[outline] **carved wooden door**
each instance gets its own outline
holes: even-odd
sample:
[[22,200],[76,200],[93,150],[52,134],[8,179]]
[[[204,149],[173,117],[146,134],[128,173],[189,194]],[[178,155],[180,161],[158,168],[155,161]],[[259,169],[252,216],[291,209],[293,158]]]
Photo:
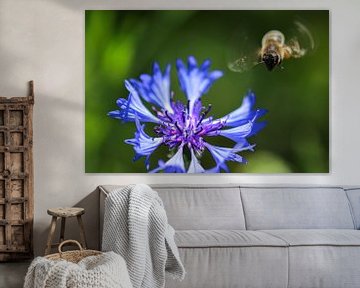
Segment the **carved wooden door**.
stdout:
[[5,261],[29,258],[33,255],[32,235],[33,219],[33,168],[32,149],[33,139],[32,116],[34,100],[33,87],[33,83],[31,80],[30,85],[30,95],[26,97],[0,97],[0,261]]

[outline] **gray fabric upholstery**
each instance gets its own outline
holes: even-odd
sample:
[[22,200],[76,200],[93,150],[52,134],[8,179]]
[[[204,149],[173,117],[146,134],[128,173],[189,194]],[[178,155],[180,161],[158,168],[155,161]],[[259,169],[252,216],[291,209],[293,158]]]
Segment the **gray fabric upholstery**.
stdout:
[[286,229],[282,230],[262,230],[266,233],[284,241],[291,246],[310,245],[314,245],[316,246],[321,245],[344,246],[360,246],[360,235],[359,231],[355,230],[341,229],[303,229],[295,230]]
[[360,247],[356,246],[298,246],[289,248],[289,288],[360,288]]
[[[175,240],[179,248],[180,255],[187,273],[184,281],[178,282],[169,278],[166,282],[166,288],[246,288],[360,288],[360,231],[354,229],[360,229],[360,188],[346,190],[334,187],[236,187],[179,185],[155,187],[163,201],[169,222],[176,230]],[[111,192],[113,186],[102,186],[107,192]]]
[[352,189],[348,189],[347,188],[346,193],[350,202],[354,218],[356,229],[360,229],[360,188],[354,188]]
[[181,231],[177,231],[175,235],[175,241],[178,247],[193,247],[191,248],[200,247],[225,247],[234,246],[238,247],[271,246],[276,246],[285,247],[289,245],[286,242],[268,234],[263,232],[257,231],[231,230],[183,230]]
[[348,201],[346,194],[342,188],[315,188],[311,187],[301,188],[287,188],[283,187],[277,188],[271,188],[264,187],[260,188],[241,188],[241,195],[243,203],[247,229],[252,230],[281,229],[315,229],[319,228],[328,229],[354,229],[354,224]]
[[223,230],[232,229],[240,230],[245,229],[245,224],[240,195],[239,187],[229,188],[220,187],[216,188],[186,187],[170,188],[172,187],[158,188],[153,188],[158,192],[163,201],[169,222],[176,230],[214,230],[219,229]]
[[286,288],[288,281],[288,248],[284,247],[215,247],[213,248],[180,248],[179,251],[187,274],[185,278],[181,283],[168,278],[166,282],[166,288],[246,288]]
[[[156,191],[157,191],[163,202],[167,213],[168,221],[176,230],[229,230],[227,229],[241,230],[245,230],[245,223],[240,194],[240,188],[233,185],[229,186],[211,185],[213,186],[197,185],[150,185]],[[119,188],[119,185],[102,185],[100,190],[109,193]]]

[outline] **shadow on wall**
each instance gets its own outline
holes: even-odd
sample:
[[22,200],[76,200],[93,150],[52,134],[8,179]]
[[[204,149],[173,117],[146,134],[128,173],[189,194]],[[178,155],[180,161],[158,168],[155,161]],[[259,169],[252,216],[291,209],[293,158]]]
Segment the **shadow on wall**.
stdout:
[[[88,178],[84,173],[84,86],[83,80],[84,71],[82,38],[82,15],[85,9],[90,9],[85,0],[75,5],[74,1],[50,1],[38,0],[31,3],[22,0],[15,4],[10,1],[4,1],[0,3],[0,35],[5,36],[0,39],[0,96],[26,96],[28,81],[34,79],[35,93],[34,118],[34,203],[35,208],[34,223],[34,255],[42,255],[44,251],[51,217],[46,213],[48,208],[65,206],[81,206],[85,208],[84,222],[89,248],[96,248],[98,242],[97,223],[98,219],[97,194],[94,190],[97,184],[96,179]],[[79,238],[76,221],[69,221],[66,238]],[[69,9],[69,13],[64,13],[64,9]],[[70,34],[76,25],[77,30]]]
[[[96,212],[96,208],[92,207],[89,203],[94,200],[93,206],[96,206],[96,192],[88,194],[84,189],[81,178],[83,175],[83,155],[78,151],[83,151],[83,134],[76,133],[83,130],[83,108],[81,104],[63,99],[49,97],[52,95],[43,95],[40,86],[35,92],[35,105],[34,120],[35,118],[34,139],[35,179],[35,216],[34,237],[35,255],[43,254],[45,247],[51,218],[47,213],[47,209],[53,207],[66,207],[77,206],[84,207],[86,210],[84,218],[85,226],[88,235],[92,234],[87,227],[94,221],[93,217]],[[71,219],[68,224],[66,231],[73,235],[72,230],[78,231],[74,226],[75,222]],[[79,195],[87,195],[83,200],[79,201]],[[92,241],[89,241],[89,246],[96,247],[92,245]]]
[[[5,35],[0,40],[0,59],[1,65],[0,76],[1,82],[0,95],[11,96],[25,96],[27,89],[27,81],[34,80],[35,91],[34,122],[34,200],[35,211],[34,220],[34,255],[42,255],[44,251],[51,217],[47,214],[47,208],[63,206],[68,207],[77,205],[85,208],[84,222],[90,248],[97,248],[97,227],[93,224],[97,219],[97,203],[96,192],[89,194],[96,186],[90,184],[86,186],[84,176],[84,104],[84,86],[81,80],[84,73],[81,57],[82,53],[81,40],[78,36],[80,32],[69,34],[72,25],[65,25],[69,19],[80,19],[72,13],[53,21],[46,15],[36,16],[44,10],[48,15],[60,11],[64,3],[72,1],[45,1],[39,0],[32,3],[28,8],[19,9],[8,1],[0,4],[1,15],[0,22],[0,35]],[[78,237],[76,222],[69,221],[68,231],[70,237]],[[77,50],[68,45],[63,45],[63,39],[80,41]],[[69,5],[70,10],[81,15],[86,7],[77,7]],[[43,23],[48,23],[47,29],[39,29]],[[60,53],[58,46],[62,48]],[[31,6],[30,14],[28,10]],[[95,234],[95,238],[90,236]]]
[[[83,199],[74,205],[72,207],[81,207],[85,209],[85,214],[81,216],[84,223],[85,228],[85,232],[88,248],[98,250],[99,246],[99,235],[98,231],[99,223],[99,211],[98,207],[99,201],[99,191],[100,190],[96,189]],[[66,220],[65,236],[65,240],[69,239],[76,240],[80,242],[80,232],[78,223],[76,217],[71,217]],[[36,255],[44,255],[45,247],[49,232],[51,216],[49,216],[48,228],[44,230],[42,228],[40,234],[34,233],[42,244],[37,246],[37,251],[35,251]],[[51,243],[58,243],[60,234],[60,217],[57,222],[56,230],[53,238]],[[56,253],[57,251],[54,247],[51,253]],[[76,248],[70,248],[73,249],[78,249]]]

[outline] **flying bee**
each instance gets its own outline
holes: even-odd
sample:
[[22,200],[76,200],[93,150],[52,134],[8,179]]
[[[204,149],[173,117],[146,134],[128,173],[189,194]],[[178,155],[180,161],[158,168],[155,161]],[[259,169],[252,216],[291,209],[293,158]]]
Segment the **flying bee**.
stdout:
[[[244,72],[259,64],[264,63],[267,69],[271,72],[276,66],[280,66],[284,60],[294,58],[300,58],[304,56],[314,49],[315,46],[313,38],[310,32],[306,26],[300,22],[295,21],[295,35],[288,41],[286,41],[285,36],[280,30],[271,30],[264,34],[261,41],[261,48],[258,47],[254,49],[247,47],[240,50],[240,58],[238,58],[234,61],[229,62],[228,67],[231,70],[235,72]],[[248,37],[245,37],[242,46],[248,42]]]
[[277,30],[271,30],[264,35],[262,39],[262,47],[259,53],[259,56],[261,60],[266,66],[269,71],[273,70],[277,66],[281,64],[284,59],[295,58],[300,58],[306,54],[306,49],[300,47],[300,45],[297,39],[291,39],[287,45],[285,42],[285,37],[283,33]]

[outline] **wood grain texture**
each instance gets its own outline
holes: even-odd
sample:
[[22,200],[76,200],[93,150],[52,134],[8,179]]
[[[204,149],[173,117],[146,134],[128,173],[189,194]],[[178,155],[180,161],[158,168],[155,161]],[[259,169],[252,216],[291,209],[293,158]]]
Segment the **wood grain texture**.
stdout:
[[85,212],[84,208],[78,207],[58,207],[56,208],[49,208],[47,211],[48,214],[52,216],[61,217],[72,217],[84,214]]
[[34,214],[33,161],[32,149],[33,143],[33,123],[34,85],[32,80],[29,83],[29,95],[25,97],[0,97],[0,262],[30,258],[33,256],[33,215]]
[[[58,207],[54,208],[49,208],[47,211],[48,214],[52,216],[52,221],[51,221],[49,234],[45,251],[45,255],[50,254],[51,248],[59,246],[65,239],[65,233],[66,219],[72,217],[77,217],[79,228],[82,247],[86,249],[87,245],[84,226],[83,222],[81,217],[85,212],[84,208],[78,207]],[[52,241],[54,237],[54,231],[55,233],[58,218],[62,219],[61,220],[60,237],[58,243],[53,243]],[[64,241],[67,242],[68,240]],[[77,243],[79,242],[74,241]]]

